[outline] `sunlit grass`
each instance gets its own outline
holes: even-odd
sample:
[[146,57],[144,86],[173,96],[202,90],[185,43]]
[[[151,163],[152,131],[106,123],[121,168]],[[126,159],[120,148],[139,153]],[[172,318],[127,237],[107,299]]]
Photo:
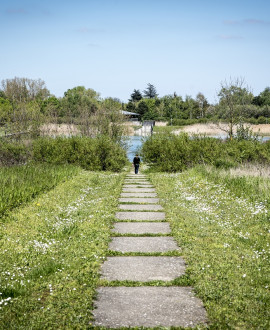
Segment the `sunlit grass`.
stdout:
[[123,180],[124,174],[99,173],[80,170],[77,175],[48,192],[35,199],[26,206],[15,209],[1,225],[0,278],[0,329],[38,329],[45,328],[56,329],[87,328],[91,321],[92,304],[96,286],[99,276],[99,268],[105,257],[110,237],[110,229],[113,223]]
[[78,168],[74,166],[69,166],[45,164],[31,164],[33,165],[22,166],[0,167],[0,218],[8,211],[30,200],[39,194],[52,188],[60,182],[71,177],[78,172]]
[[150,174],[151,180],[156,188],[167,215],[167,219],[171,224],[173,234],[181,248],[188,267],[186,272],[194,286],[196,293],[204,302],[212,328],[223,329],[231,328],[236,329],[266,329],[270,327],[269,298],[270,248],[269,205],[259,193],[253,199],[249,194],[254,194],[257,185],[252,181],[246,182],[246,188],[250,186],[246,193],[244,189],[241,196],[240,190],[235,194],[236,183],[230,185],[228,176],[226,185],[222,179],[218,180],[218,175],[212,177],[201,170],[192,169],[180,174]]

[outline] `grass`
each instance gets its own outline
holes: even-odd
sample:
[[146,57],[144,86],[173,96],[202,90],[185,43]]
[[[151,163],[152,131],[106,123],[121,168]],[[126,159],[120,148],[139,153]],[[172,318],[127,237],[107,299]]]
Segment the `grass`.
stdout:
[[123,181],[124,173],[120,174],[89,172],[80,169],[76,176],[60,184],[50,191],[37,197],[26,205],[12,211],[1,224],[1,228],[0,245],[1,243],[0,260],[1,267],[0,276],[0,329],[63,329],[88,328],[92,317],[92,305],[99,274],[99,268],[105,257],[110,239],[110,231],[114,218]]
[[48,165],[40,164],[31,164],[33,165],[6,167],[0,167],[0,218],[8,211],[20,205],[29,201],[42,192],[50,190],[60,182],[70,178],[78,172],[78,168],[74,166],[53,165],[47,164]]
[[188,266],[185,273],[193,284],[197,296],[201,298],[206,308],[210,322],[209,329],[268,329],[270,325],[269,298],[269,275],[270,271],[269,262],[269,205],[265,200],[265,196],[258,194],[259,186],[252,181],[246,181],[244,187],[239,180],[240,189],[236,189],[236,183],[228,176],[225,182],[222,176],[218,177],[218,172],[209,174],[200,168],[194,168],[182,173],[170,174],[150,173],[150,179],[156,187],[168,220],[171,224],[173,235],[181,248],[182,254]]

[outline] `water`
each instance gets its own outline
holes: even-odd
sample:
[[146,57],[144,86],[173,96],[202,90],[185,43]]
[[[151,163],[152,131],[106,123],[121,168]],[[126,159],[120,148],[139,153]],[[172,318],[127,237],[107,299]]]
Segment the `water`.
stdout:
[[127,138],[128,145],[127,154],[128,158],[130,162],[132,162],[134,157],[136,154],[136,153],[140,154],[140,149],[145,139],[145,137],[143,136],[130,136],[128,137]]

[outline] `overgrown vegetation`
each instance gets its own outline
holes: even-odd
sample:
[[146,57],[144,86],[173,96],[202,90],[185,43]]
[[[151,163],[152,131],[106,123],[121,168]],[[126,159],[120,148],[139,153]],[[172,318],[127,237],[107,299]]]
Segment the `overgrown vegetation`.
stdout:
[[41,193],[51,189],[61,182],[70,178],[80,170],[75,166],[43,164],[36,164],[34,165],[20,166],[4,167],[0,167],[0,218],[8,211],[27,202],[28,202]]
[[144,161],[148,163],[151,168],[156,171],[162,171],[173,172],[182,171],[198,164],[210,164],[218,167],[229,168],[245,162],[268,162],[270,159],[270,143],[261,143],[255,140],[233,140],[223,141],[215,138],[195,136],[191,139],[187,134],[183,134],[176,136],[173,134],[158,134],[154,135],[145,142],[142,149]]
[[60,184],[54,189],[31,202],[27,206],[16,209],[1,224],[0,249],[0,329],[35,329],[49,328],[53,329],[90,328],[93,299],[98,278],[100,265],[105,257],[110,237],[110,229],[113,223],[123,180],[125,174],[114,174],[106,172],[89,172],[80,169],[77,175],[65,182]]
[[219,170],[205,172],[203,168],[196,167],[180,173],[172,174],[151,173],[149,177],[156,187],[163,206],[166,212],[167,218],[171,225],[173,234],[179,245],[187,265],[186,273],[193,285],[198,296],[202,299],[207,310],[210,323],[208,329],[266,329],[270,328],[269,297],[270,248],[269,243],[269,191],[270,183],[269,179],[257,180],[251,177],[238,179],[232,178],[228,175],[219,177]]
[[126,164],[127,160],[126,155],[126,151],[122,148],[120,144],[115,142],[106,136],[100,136],[96,138],[80,137],[73,137],[67,138],[63,137],[51,138],[39,138],[27,143],[17,142],[3,142],[0,147],[0,164],[4,165],[23,164],[30,161],[41,163],[58,164],[72,164],[80,166],[88,170],[105,171],[103,170],[116,171],[120,171]]

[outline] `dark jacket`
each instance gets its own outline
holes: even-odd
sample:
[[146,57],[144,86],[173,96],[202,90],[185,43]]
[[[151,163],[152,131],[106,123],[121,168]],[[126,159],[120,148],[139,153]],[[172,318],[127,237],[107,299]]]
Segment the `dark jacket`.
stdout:
[[135,165],[139,165],[140,163],[140,157],[136,157],[136,155],[133,160],[133,164]]

